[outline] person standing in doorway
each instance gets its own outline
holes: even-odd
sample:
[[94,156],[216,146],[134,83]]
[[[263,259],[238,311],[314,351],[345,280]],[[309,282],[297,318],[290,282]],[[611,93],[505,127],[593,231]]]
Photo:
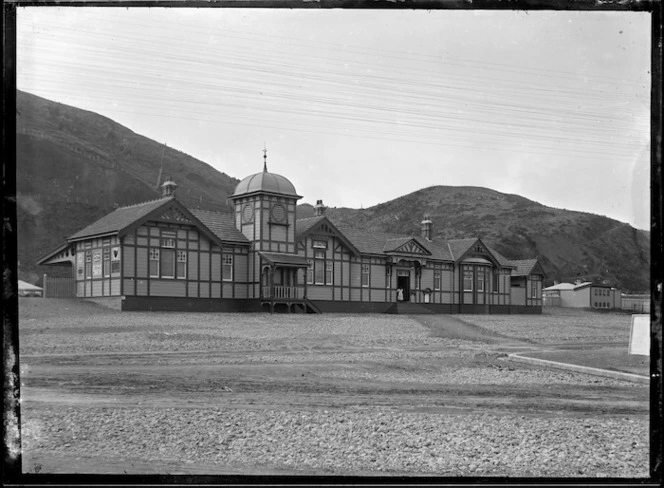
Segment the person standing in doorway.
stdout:
[[399,301],[403,301],[403,290],[400,288],[398,288],[397,291],[397,300]]

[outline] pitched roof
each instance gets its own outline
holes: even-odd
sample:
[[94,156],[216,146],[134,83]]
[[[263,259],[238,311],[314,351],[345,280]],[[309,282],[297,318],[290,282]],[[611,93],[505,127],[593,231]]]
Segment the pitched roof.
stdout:
[[529,276],[538,263],[538,259],[525,259],[523,260],[513,260],[509,261],[517,268],[512,271],[512,276]]
[[287,265],[297,267],[308,267],[308,261],[305,257],[296,255],[283,253],[273,252],[269,252],[259,251],[259,254],[271,263],[281,265]]
[[425,240],[418,236],[403,236],[373,231],[368,231],[351,227],[340,227],[339,229],[358,249],[362,254],[384,254],[390,250],[395,249],[407,242],[414,240],[425,249],[431,253],[430,258],[451,261],[452,259],[446,244],[439,243]]
[[232,216],[218,212],[198,209],[188,209],[192,214],[196,218],[222,241],[242,242],[249,243],[249,241],[235,226]]
[[172,196],[163,198],[120,208],[119,208],[110,213],[70,236],[68,240],[76,240],[96,236],[111,234],[118,232],[155,210],[166,203],[173,200]]
[[18,289],[20,290],[33,291],[40,291],[43,289],[42,288],[31,284],[22,280],[18,280]]
[[576,284],[568,283],[560,283],[543,289],[543,291],[566,290],[574,290],[574,291],[585,288],[589,286],[598,286],[606,288],[610,286],[595,284],[591,282],[583,282],[581,283],[574,283]]
[[386,238],[383,248],[383,252],[388,252],[393,251],[410,241],[414,239],[411,237],[399,237],[397,238]]
[[462,255],[466,253],[471,246],[476,242],[477,242],[478,238],[468,238],[464,239],[458,239],[450,240],[446,241],[449,249],[450,254],[453,260],[459,259]]
[[571,290],[575,288],[575,285],[570,283],[559,283],[555,285],[553,285],[543,289],[543,291],[567,290]]
[[297,229],[296,240],[302,239],[304,235],[313,229],[319,224],[323,227],[327,227],[327,232],[331,232],[337,236],[352,253],[357,255],[361,252],[344,232],[340,231],[334,223],[330,219],[325,216],[315,216],[297,220]]
[[299,219],[296,222],[296,226],[297,230],[296,239],[298,239],[307,232],[319,222],[325,218],[324,216],[315,216]]
[[385,234],[377,232],[371,232],[351,227],[339,227],[340,232],[344,234],[362,254],[383,254],[383,248],[388,237]]

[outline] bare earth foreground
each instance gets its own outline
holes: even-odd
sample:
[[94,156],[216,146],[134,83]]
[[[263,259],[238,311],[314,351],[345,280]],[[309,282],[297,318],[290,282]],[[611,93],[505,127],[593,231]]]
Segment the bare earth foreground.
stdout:
[[580,365],[590,357],[594,366],[648,376],[648,357],[627,355],[630,315],[550,309],[540,316],[442,316],[131,313],[123,313],[75,300],[27,298],[19,300],[23,463],[25,473],[255,474],[561,477],[608,477],[645,478],[649,476],[649,385],[511,361],[508,352],[554,353]]

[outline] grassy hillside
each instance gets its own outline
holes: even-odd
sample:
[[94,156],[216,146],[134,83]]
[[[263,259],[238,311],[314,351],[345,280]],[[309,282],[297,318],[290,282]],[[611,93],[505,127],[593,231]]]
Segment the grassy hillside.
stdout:
[[178,183],[177,195],[186,206],[226,211],[226,197],[234,190],[238,180],[218,171],[207,164],[192,157],[137,134],[105,117],[18,91],[17,96],[17,171],[19,274],[23,279],[33,282],[43,273],[58,274],[58,268],[38,267],[34,264],[40,256],[62,242],[64,238],[114,209],[115,204],[122,206],[158,198],[162,194],[157,184],[163,163],[162,180],[169,175]]
[[[435,239],[480,237],[507,257],[512,259],[538,257],[547,274],[547,283],[580,279],[606,281],[627,290],[649,290],[650,234],[604,216],[552,208],[516,195],[505,194],[485,188],[433,186],[367,209],[330,208],[327,213],[334,221],[365,229],[419,236],[423,214],[429,214],[433,222]],[[302,216],[310,212],[309,208],[302,208]]]
[[[19,92],[17,96],[17,164],[19,278],[35,283],[42,274],[70,273],[68,269],[35,266],[39,257],[63,242],[65,238],[112,210],[117,205],[127,205],[157,198],[161,194],[157,181],[163,164],[162,179],[169,175],[178,183],[177,197],[188,207],[227,211],[226,200],[239,181],[192,157],[142,136],[100,115]],[[327,213],[336,221],[358,227],[408,235],[420,233],[420,223],[424,214],[432,216],[435,238],[481,237],[510,259],[538,257],[547,273],[547,283],[580,279],[605,280],[624,289],[638,291],[649,289],[649,233],[602,216],[550,208],[516,195],[510,195],[483,188],[434,186],[367,209],[331,208]],[[310,216],[313,211],[311,205],[300,205],[297,216]]]

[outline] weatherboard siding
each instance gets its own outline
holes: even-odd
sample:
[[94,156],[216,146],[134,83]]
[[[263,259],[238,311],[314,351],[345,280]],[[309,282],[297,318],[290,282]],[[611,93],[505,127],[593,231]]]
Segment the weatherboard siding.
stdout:
[[176,280],[154,279],[150,281],[150,296],[163,296],[182,297],[186,296],[186,286],[185,282]]

